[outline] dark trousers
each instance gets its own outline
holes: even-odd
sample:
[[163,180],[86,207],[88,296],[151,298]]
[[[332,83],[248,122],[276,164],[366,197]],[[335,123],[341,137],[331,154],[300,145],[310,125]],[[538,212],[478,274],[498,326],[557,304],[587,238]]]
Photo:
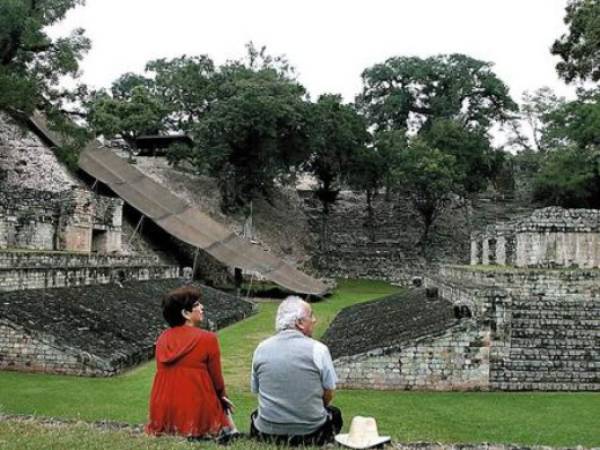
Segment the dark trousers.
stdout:
[[339,433],[343,425],[343,420],[341,412],[339,408],[332,406],[327,406],[326,408],[328,415],[327,419],[321,427],[312,433],[305,435],[273,435],[260,432],[254,425],[254,420],[258,414],[257,409],[252,413],[250,419],[250,437],[265,442],[277,445],[298,446],[321,446],[334,441],[334,436]]

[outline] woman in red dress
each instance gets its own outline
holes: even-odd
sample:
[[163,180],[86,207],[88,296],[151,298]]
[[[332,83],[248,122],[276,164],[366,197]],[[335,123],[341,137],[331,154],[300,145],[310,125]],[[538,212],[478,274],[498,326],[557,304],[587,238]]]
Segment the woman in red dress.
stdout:
[[221,368],[219,344],[215,334],[197,328],[203,318],[203,307],[200,302],[201,294],[200,290],[192,287],[183,287],[168,293],[162,301],[163,314],[170,327],[159,336],[156,345],[156,356],[157,370],[154,380],[149,403],[149,422],[146,427],[147,433],[156,435],[167,434],[175,434],[194,438],[217,437],[220,433],[234,431],[223,405],[228,405]]

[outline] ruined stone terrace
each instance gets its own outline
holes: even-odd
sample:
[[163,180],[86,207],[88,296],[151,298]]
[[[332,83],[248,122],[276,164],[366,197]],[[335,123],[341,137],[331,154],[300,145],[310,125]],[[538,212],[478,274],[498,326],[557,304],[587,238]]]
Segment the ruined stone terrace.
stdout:
[[[153,357],[154,343],[159,333],[167,327],[163,318],[160,303],[165,293],[186,283],[179,279],[138,282],[132,281],[116,284],[50,289],[41,289],[0,293],[0,369],[99,376],[113,375]],[[252,304],[211,288],[201,286],[208,328],[220,328],[243,319],[254,312]]]

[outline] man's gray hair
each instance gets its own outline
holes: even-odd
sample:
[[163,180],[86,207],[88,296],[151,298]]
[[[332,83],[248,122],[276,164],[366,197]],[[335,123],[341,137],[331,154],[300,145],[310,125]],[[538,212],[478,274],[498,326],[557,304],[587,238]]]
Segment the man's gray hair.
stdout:
[[281,303],[278,308],[276,317],[275,326],[277,332],[289,329],[294,329],[297,320],[305,318],[306,314],[306,302],[297,296],[287,296]]

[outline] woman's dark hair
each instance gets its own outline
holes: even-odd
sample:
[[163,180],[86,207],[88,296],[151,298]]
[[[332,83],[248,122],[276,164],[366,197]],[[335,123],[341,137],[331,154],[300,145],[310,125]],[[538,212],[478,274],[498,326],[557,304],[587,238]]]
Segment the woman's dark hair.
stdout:
[[190,286],[185,286],[176,289],[166,294],[162,301],[162,305],[163,315],[169,326],[173,327],[182,325],[185,323],[185,319],[180,311],[185,310],[191,312],[194,304],[200,301],[202,296],[200,289]]

